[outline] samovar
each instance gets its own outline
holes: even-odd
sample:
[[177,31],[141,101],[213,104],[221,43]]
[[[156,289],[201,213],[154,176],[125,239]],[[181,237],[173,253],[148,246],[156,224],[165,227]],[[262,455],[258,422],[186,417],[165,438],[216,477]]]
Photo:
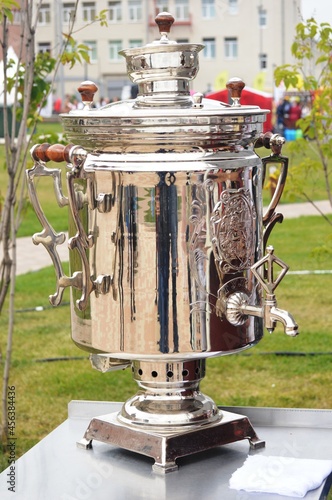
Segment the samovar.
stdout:
[[[198,54],[204,45],[172,42],[168,36],[174,19],[168,12],[156,17],[161,39],[145,46],[121,51],[126,60],[129,78],[138,86],[138,98],[109,104],[99,109],[93,108],[93,97],[98,88],[91,82],[83,82],[79,88],[85,108],[61,115],[64,131],[71,143],[66,146],[43,144],[34,146],[31,151],[35,166],[26,172],[31,200],[44,230],[33,236],[34,244],[42,243],[51,256],[56,272],[56,291],[49,299],[56,307],[61,301],[64,289],[70,286],[72,338],[78,347],[90,352],[93,366],[104,372],[130,367],[139,388],[138,393],[124,403],[120,412],[93,418],[80,444],[87,449],[95,439],[155,458],[154,471],[169,472],[177,469],[176,458],[247,438],[253,448],[264,446],[247,417],[220,410],[210,398],[199,391],[199,384],[205,374],[206,358],[238,353],[255,345],[262,338],[264,324],[270,333],[280,321],[287,335],[296,336],[299,328],[290,313],[278,308],[274,291],[288,269],[266,242],[275,222],[282,222],[282,215],[275,212],[287,177],[288,160],[281,153],[283,138],[275,134],[262,132],[267,110],[254,106],[241,106],[242,79],[234,78],[227,83],[233,104],[206,99],[201,93],[190,94],[190,82],[198,72]],[[56,232],[46,219],[36,193],[35,177],[53,177],[57,202],[62,207],[69,204],[69,242],[70,277],[65,274],[56,248],[65,241],[65,234]],[[266,168],[269,163],[280,164],[279,182],[268,209],[263,214],[262,191]],[[67,163],[67,197],[63,194],[60,169],[46,168],[48,160]],[[258,145],[271,149],[271,154],[262,159],[253,151]]]

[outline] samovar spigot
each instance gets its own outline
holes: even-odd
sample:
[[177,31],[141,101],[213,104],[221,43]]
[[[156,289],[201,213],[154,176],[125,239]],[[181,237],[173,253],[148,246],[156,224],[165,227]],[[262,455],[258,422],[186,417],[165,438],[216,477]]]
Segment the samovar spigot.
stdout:
[[294,336],[298,335],[298,326],[291,314],[288,311],[280,309],[275,306],[276,302],[274,294],[273,297],[273,302],[266,298],[265,301],[264,319],[265,325],[270,334],[273,332],[278,321],[283,324],[285,333],[290,336]]
[[[266,293],[263,306],[262,307],[250,305],[250,300],[247,294],[243,292],[236,292],[230,295],[226,300],[226,309],[225,314],[228,321],[234,325],[240,325],[245,323],[249,316],[258,316],[264,319],[265,326],[271,334],[274,330],[278,321],[283,324],[285,333],[290,336],[294,336],[298,335],[298,325],[290,313],[277,307],[277,300],[274,292],[277,287],[287,272],[289,268],[283,261],[274,255],[274,247],[268,246],[266,255],[251,267],[252,272]],[[274,279],[274,264],[278,265],[281,269],[280,273]]]

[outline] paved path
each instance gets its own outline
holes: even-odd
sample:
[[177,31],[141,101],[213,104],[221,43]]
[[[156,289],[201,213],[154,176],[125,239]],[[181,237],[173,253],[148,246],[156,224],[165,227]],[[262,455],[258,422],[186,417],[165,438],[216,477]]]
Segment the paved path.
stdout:
[[[277,211],[282,213],[285,219],[290,218],[296,218],[302,216],[315,215],[319,215],[319,212],[315,209],[311,203],[296,203],[292,204],[282,204],[278,205]],[[319,201],[315,202],[316,205],[321,212],[325,214],[331,214],[332,210],[329,202],[327,201]]]
[[[30,236],[26,238],[19,238],[17,241],[17,274],[23,274],[31,271],[35,271],[53,264],[47,251],[41,244],[37,245],[34,245]],[[303,215],[319,215],[318,213],[310,203],[298,203],[296,204],[285,204],[279,205],[278,210],[284,215],[285,219],[299,217]],[[69,260],[68,256],[69,252],[66,241],[65,243],[56,247],[63,263]],[[316,204],[324,214],[332,213],[332,211],[328,201],[321,201]],[[1,247],[0,249],[0,259],[1,257]]]
[[[31,271],[36,271],[44,267],[53,266],[51,258],[45,248],[42,244],[36,245],[32,242],[32,237],[17,238],[17,274],[24,274]],[[67,245],[68,237],[62,245],[57,245],[57,250],[62,262],[67,262],[69,259],[69,250]],[[1,256],[1,248],[0,250],[0,258]]]

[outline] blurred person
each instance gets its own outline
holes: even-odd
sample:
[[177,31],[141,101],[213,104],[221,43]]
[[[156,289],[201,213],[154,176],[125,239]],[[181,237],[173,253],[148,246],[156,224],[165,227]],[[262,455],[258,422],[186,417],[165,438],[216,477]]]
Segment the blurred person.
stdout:
[[291,106],[289,112],[289,128],[293,130],[297,128],[296,122],[300,119],[302,114],[302,110],[298,100],[294,100],[291,104]]
[[67,94],[64,101],[62,109],[62,113],[69,113],[73,108],[73,106],[71,98],[72,97],[68,94]]
[[288,96],[287,96],[281,101],[280,101],[276,109],[276,121],[277,131],[282,134],[284,129],[287,128],[290,108],[290,104]]
[[53,106],[53,110],[54,114],[59,114],[61,113],[62,105],[62,99],[59,97],[55,99]]

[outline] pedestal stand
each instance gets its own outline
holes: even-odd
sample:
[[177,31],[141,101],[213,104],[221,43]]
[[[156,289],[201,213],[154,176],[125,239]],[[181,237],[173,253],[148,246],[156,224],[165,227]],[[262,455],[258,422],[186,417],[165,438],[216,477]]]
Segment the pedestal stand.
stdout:
[[259,439],[247,416],[219,410],[213,401],[199,391],[199,382],[205,375],[205,360],[194,360],[186,362],[159,363],[142,361],[133,363],[133,375],[142,389],[124,404],[120,412],[93,418],[78,446],[85,448],[91,448],[93,440],[104,442],[151,457],[155,460],[153,467],[154,472],[166,473],[177,470],[176,458],[204,451],[214,447],[245,439],[249,440],[251,448],[260,448],[265,446],[265,442]]

